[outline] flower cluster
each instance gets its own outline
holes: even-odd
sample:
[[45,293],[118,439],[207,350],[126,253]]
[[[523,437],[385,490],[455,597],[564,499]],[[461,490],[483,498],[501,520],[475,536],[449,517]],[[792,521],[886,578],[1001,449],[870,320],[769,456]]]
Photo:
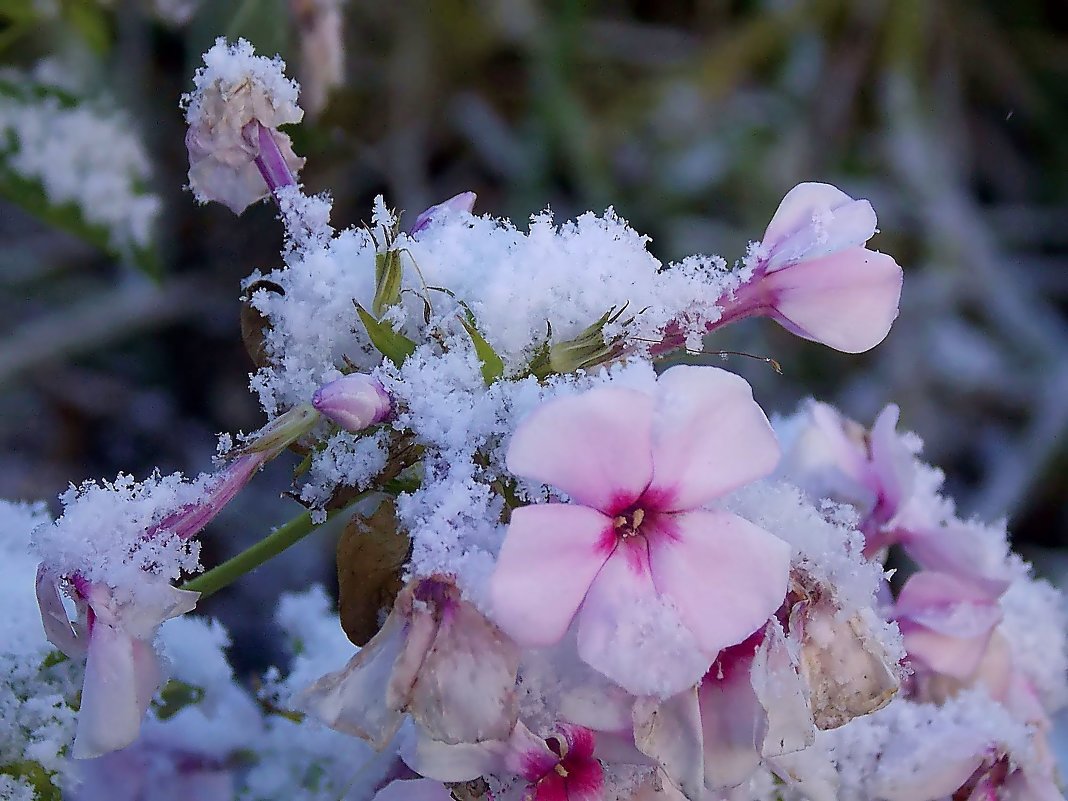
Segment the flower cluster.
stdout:
[[[657,371],[657,360],[740,318],[767,315],[800,336],[846,352],[866,351],[884,339],[897,313],[903,271],[891,257],[866,247],[877,225],[871,205],[826,184],[805,183],[788,192],[763,237],[732,270],[718,257],[698,255],[666,266],[614,211],[558,225],[546,211],[521,230],[508,221],[474,214],[475,195],[466,192],[422,212],[406,230],[380,198],[368,228],[329,229],[329,199],[303,196],[281,124],[300,120],[295,88],[278,63],[221,42],[210,50],[188,102],[191,186],[237,211],[271,191],[288,232],[282,266],[245,283],[245,340],[257,367],[251,382],[270,421],[238,446],[224,437],[220,469],[188,483],[177,476],[84,485],[65,495],[63,517],[37,528],[38,600],[45,633],[84,676],[72,756],[98,758],[56,779],[88,797],[123,776],[132,799],[151,782],[165,781],[185,798],[535,799],[539,801],[781,799],[907,801],[1060,799],[1047,740],[1050,713],[1068,699],[1066,646],[1059,596],[1009,550],[1004,529],[960,519],[941,491],[941,474],[918,460],[919,438],[897,432],[897,408],[888,407],[869,430],[816,401],[772,426],[744,379],[720,367],[680,365]],[[226,633],[186,616],[200,596],[219,588],[334,513],[348,518],[338,546],[338,619],[327,618],[322,593],[284,601],[279,618],[304,644],[287,676],[271,671],[254,702],[220,656]],[[200,568],[196,536],[266,462],[291,448],[302,455],[293,494],[307,510],[243,556],[174,587]],[[246,738],[241,744],[221,722],[229,715]],[[189,734],[200,726],[212,745]]]

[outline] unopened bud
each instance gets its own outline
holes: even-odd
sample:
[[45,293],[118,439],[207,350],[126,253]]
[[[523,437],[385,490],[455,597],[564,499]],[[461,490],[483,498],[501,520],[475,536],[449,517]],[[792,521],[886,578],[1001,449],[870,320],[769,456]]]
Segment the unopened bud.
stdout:
[[353,432],[358,432],[385,419],[391,409],[390,397],[376,380],[367,374],[353,373],[330,382],[317,390],[311,403],[318,412],[344,429]]
[[472,213],[477,197],[474,192],[467,191],[456,195],[442,202],[428,208],[418,215],[409,232],[412,236],[427,228],[433,220],[447,213],[460,211]]

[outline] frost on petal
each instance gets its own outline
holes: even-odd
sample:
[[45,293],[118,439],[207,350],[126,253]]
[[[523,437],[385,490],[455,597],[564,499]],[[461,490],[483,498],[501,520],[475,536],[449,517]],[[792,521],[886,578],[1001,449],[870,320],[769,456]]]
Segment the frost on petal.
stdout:
[[704,745],[697,691],[694,687],[662,701],[651,697],[637,699],[633,712],[634,743],[642,753],[654,759],[664,773],[687,798],[696,801],[702,797],[704,789]]
[[676,511],[699,507],[745,484],[769,474],[778,462],[780,452],[774,433],[765,415],[753,399],[751,387],[744,379],[727,371],[711,367],[675,366],[658,377],[656,388],[656,407],[653,428],[653,479],[646,493],[661,511]]
[[578,651],[582,660],[633,695],[655,695],[663,698],[677,693],[695,684],[705,672],[709,660],[669,599],[659,594],[650,575],[648,550],[642,537],[635,537],[620,544],[595,577],[578,615]]
[[420,668],[408,709],[413,718],[423,726],[432,737],[447,743],[476,743],[482,740],[504,740],[516,723],[517,711],[515,688],[519,657],[518,647],[470,604],[460,599],[457,589],[454,597],[447,599],[437,611],[441,619],[434,642]]
[[72,753],[78,759],[95,757],[126,747],[138,737],[142,718],[159,683],[160,675],[158,660],[151,646],[132,637],[108,623],[95,621],[89,637],[88,654],[76,735]]
[[860,353],[872,348],[884,339],[897,316],[903,272],[891,256],[857,247],[794,265],[789,268],[767,274],[762,280],[763,287],[774,299],[774,318],[788,330],[797,335],[847,353]]
[[342,670],[325,675],[303,691],[295,700],[295,705],[313,715],[331,728],[366,739],[377,749],[383,748],[394,735],[402,722],[400,709],[388,703],[387,694],[394,672],[394,665],[405,651],[407,628],[404,618],[393,610],[380,632],[351,659]]
[[855,717],[875,711],[887,705],[899,689],[898,675],[867,622],[858,614],[843,620],[837,615],[833,603],[825,600],[816,602],[806,601],[795,604],[790,617],[790,633],[801,632],[801,670],[809,687],[813,717],[818,728],[829,729],[839,727]]
[[760,749],[767,730],[767,716],[751,683],[751,667],[763,633],[759,632],[744,642],[723,652],[712,666],[698,690],[705,759],[705,783],[708,788],[714,790],[738,786],[748,779],[759,766],[761,758]]
[[607,558],[615,539],[611,520],[596,510],[576,505],[540,504],[515,509],[490,582],[494,619],[509,636],[525,646],[551,645],[563,636],[595,577]]
[[761,244],[770,254],[769,268],[775,269],[805,258],[814,258],[847,248],[864,244],[875,233],[876,221],[875,213],[868,201],[854,199],[832,185],[814,182],[800,183],[789,191],[780,204],[766,230]]
[[653,399],[643,392],[619,387],[599,387],[579,395],[557,398],[544,403],[520,423],[508,448],[507,467],[515,475],[552,485],[568,494],[575,502],[598,509],[608,514],[615,514],[632,504],[649,483],[652,473],[651,434]]
[[673,600],[682,619],[710,659],[723,648],[740,642],[760,628],[781,605],[788,589],[790,550],[785,542],[738,516],[726,512],[693,511],[670,515],[657,515],[649,536],[649,549],[653,581],[660,592]]
[[826,745],[817,740],[814,744],[802,750],[765,758],[766,763],[776,776],[800,793],[808,801],[839,801],[839,777]]

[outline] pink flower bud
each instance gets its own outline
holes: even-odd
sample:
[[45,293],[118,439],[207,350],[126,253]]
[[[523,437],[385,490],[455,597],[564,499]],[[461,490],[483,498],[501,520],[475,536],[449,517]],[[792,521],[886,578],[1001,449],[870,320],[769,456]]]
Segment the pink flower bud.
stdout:
[[717,302],[725,312],[721,318],[707,327],[711,331],[737,319],[752,316],[768,316],[796,335],[851,354],[866,351],[883,340],[897,316],[903,272],[891,256],[866,249],[864,245],[875,232],[876,216],[867,200],[855,200],[829,184],[802,183],[787,193],[767,229],[763,240],[752,253],[755,259],[753,277],[735,292]]
[[383,420],[389,414],[391,407],[390,397],[376,380],[367,374],[353,373],[335,380],[318,389],[314,395],[312,404],[318,412],[347,431],[358,432]]
[[477,196],[474,192],[467,191],[456,195],[443,202],[428,208],[418,215],[410,230],[409,234],[414,235],[430,226],[432,221],[447,214],[461,211],[469,213],[473,211]]

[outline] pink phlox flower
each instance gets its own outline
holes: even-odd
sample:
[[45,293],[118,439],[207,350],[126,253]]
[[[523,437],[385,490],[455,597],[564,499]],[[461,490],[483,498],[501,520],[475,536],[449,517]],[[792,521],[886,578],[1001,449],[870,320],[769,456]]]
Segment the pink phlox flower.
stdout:
[[691,801],[698,801],[711,792],[721,792],[744,784],[765,760],[807,748],[814,740],[815,728],[798,662],[778,621],[773,619],[743,642],[722,650],[698,686],[665,700],[646,696],[634,704],[634,742],[641,752],[654,759],[673,784]]
[[68,586],[78,609],[78,620],[72,624],[67,618],[58,589],[59,578],[39,568],[36,590],[44,628],[49,641],[72,658],[87,658],[76,732],[72,753],[78,759],[91,758],[125,747],[137,739],[143,717],[162,679],[161,663],[152,643],[157,629],[164,621],[190,611],[195,607],[198,593],[176,589],[164,580],[146,576],[135,601],[122,601],[105,585],[92,583],[77,575],[69,579]]
[[876,217],[869,201],[854,199],[829,184],[802,183],[792,189],[784,198],[766,230],[762,241],[751,249],[749,261],[754,274],[743,286],[718,301],[724,316],[709,326],[710,331],[736,319],[756,315],[769,316],[794,334],[844,352],[854,353],[866,351],[883,340],[897,316],[903,273],[892,257],[863,247],[876,231]]
[[410,236],[414,236],[428,228],[433,222],[451,214],[459,212],[472,213],[477,197],[475,193],[470,191],[465,191],[426,209],[417,216],[409,231]]
[[375,748],[383,748],[397,731],[407,713],[432,739],[451,744],[504,740],[515,724],[517,716],[515,686],[519,657],[518,648],[465,599],[450,577],[438,575],[414,579],[399,593],[384,626],[341,670],[322,677],[298,696],[298,705],[331,727],[367,739]]
[[604,776],[601,764],[595,757],[595,737],[592,731],[580,726],[564,723],[557,724],[553,731],[543,738],[534,734],[520,722],[509,739],[509,752],[505,759],[505,767],[527,783],[521,797],[523,801],[598,801],[604,796]]
[[786,543],[737,515],[702,508],[733,490],[772,471],[780,454],[775,438],[747,383],[736,375],[715,368],[679,366],[660,375],[654,394],[612,385],[545,402],[519,425],[507,451],[507,465],[514,474],[551,485],[571,497],[572,503],[540,503],[514,510],[490,585],[494,617],[505,632],[526,647],[548,646],[559,641],[577,616],[577,649],[582,660],[634,695],[670,696],[698,682],[717,652],[748,637],[776,610],[785,594],[790,555]]

